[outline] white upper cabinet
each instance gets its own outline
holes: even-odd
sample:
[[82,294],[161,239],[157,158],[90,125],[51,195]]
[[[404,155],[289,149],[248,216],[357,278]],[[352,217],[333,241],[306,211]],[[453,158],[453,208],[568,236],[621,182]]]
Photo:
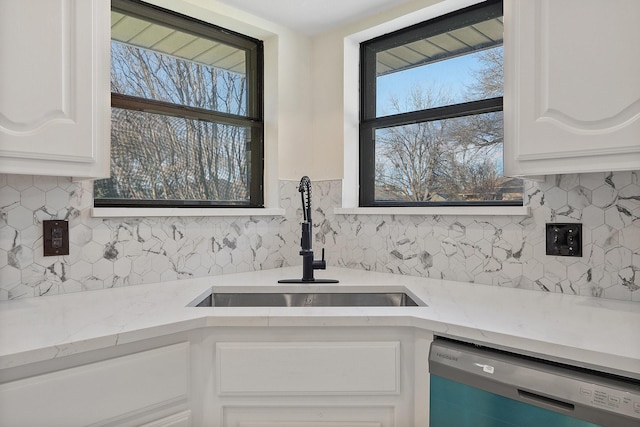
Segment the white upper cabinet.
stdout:
[[504,0],[505,90],[504,100],[505,134],[505,175],[517,176],[574,173],[640,169],[640,0],[618,0],[614,2],[603,0]]
[[105,177],[109,174],[110,120],[110,89],[109,84],[110,62],[110,2],[105,0],[12,0],[0,2],[0,162],[0,173],[70,176],[89,178]]

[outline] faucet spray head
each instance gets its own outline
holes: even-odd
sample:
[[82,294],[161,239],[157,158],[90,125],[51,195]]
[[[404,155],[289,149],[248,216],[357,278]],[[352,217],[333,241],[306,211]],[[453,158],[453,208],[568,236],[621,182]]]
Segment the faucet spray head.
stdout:
[[303,176],[299,184],[298,190],[301,194],[301,199],[303,212],[303,216],[304,222],[312,223],[311,216],[311,182],[308,176]]

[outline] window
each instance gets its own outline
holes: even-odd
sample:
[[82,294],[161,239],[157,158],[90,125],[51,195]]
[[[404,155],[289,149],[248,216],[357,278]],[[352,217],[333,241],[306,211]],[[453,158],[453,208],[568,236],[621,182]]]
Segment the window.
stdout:
[[522,205],[522,180],[503,177],[503,124],[502,120],[503,90],[503,38],[502,1],[491,0],[365,42],[360,45],[360,206],[411,206]]
[[94,182],[95,206],[102,207],[263,207],[263,161],[263,42],[182,15],[134,0],[113,0],[111,16],[111,104],[112,108],[111,147],[111,178]]

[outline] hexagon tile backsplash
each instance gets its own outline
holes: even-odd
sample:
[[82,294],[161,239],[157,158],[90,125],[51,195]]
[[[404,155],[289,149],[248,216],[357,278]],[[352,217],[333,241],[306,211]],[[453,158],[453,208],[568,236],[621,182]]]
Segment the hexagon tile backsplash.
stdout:
[[[333,210],[341,202],[341,180],[313,182],[315,249],[325,248],[329,265],[551,292],[558,292],[640,302],[640,171],[625,172],[548,176],[545,182],[526,181],[526,202],[532,210],[529,217],[485,216],[334,215]],[[93,202],[91,182],[77,183],[64,178],[38,176],[0,175],[0,299],[12,299],[265,269],[300,264],[299,248],[301,212],[297,181],[280,182],[281,207],[285,208],[285,217],[187,217],[112,219],[92,218],[89,213]],[[583,226],[583,257],[558,257],[545,255],[544,227],[547,222],[581,222]],[[70,224],[70,256],[42,257],[42,221],[47,219],[68,219]]]

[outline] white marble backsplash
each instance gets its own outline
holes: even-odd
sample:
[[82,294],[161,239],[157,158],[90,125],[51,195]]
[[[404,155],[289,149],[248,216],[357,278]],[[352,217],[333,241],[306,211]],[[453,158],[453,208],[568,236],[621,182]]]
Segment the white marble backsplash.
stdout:
[[[640,171],[551,176],[543,183],[527,181],[526,202],[531,208],[530,217],[490,216],[482,217],[462,216],[334,215],[333,208],[341,205],[341,184],[340,180],[313,182],[315,249],[317,253],[325,246],[328,264],[383,272],[440,278],[491,285],[593,296],[611,299],[640,301]],[[93,201],[91,183],[73,183],[67,178],[13,175],[0,175],[0,299],[12,299],[265,269],[301,263],[299,253],[301,212],[297,181],[280,182],[281,205],[286,212],[284,217],[242,217],[103,219],[89,216]],[[558,257],[545,255],[544,227],[547,222],[583,222],[583,257]],[[70,224],[70,256],[42,257],[42,221],[47,219],[68,219]]]
[[[543,182],[526,181],[526,204],[532,209],[529,217],[493,216],[368,216],[348,215],[329,219],[333,226],[321,231],[322,237],[332,247],[327,253],[339,253],[337,264],[348,267],[525,289],[529,289],[640,302],[640,172],[627,172],[550,176]],[[583,226],[583,257],[549,256],[545,254],[545,224],[549,222],[581,222]],[[324,192],[335,193],[334,189],[324,189]]]

